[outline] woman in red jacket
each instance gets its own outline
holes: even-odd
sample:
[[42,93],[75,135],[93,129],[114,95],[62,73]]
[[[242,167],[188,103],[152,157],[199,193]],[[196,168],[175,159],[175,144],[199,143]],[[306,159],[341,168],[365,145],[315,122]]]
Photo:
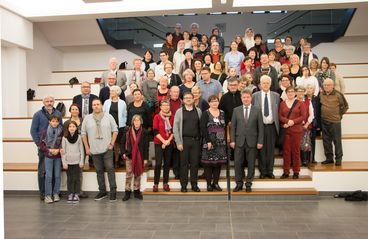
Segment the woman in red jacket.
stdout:
[[169,177],[169,173],[170,169],[173,146],[173,132],[172,127],[174,118],[170,110],[170,101],[167,99],[165,99],[160,102],[160,112],[155,115],[153,122],[154,141],[155,149],[155,158],[156,162],[154,172],[154,180],[153,191],[158,193],[158,187],[162,165],[164,163],[163,176],[163,191],[170,191],[169,184],[168,185]]
[[299,178],[300,166],[300,146],[301,140],[303,133],[303,122],[306,117],[306,110],[304,104],[300,101],[295,98],[295,88],[291,86],[286,89],[287,99],[280,103],[279,114],[280,123],[283,128],[285,128],[285,134],[283,144],[283,170],[284,172],[280,179],[284,179],[289,177],[290,165],[291,157],[293,160],[293,173],[294,171],[293,179]]

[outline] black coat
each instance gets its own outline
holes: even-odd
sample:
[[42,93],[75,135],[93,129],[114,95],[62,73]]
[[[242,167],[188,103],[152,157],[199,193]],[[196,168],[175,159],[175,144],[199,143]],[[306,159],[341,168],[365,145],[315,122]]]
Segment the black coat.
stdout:
[[[83,106],[82,99],[83,101],[82,96],[80,93],[80,95],[74,96],[73,99],[72,103],[75,104],[77,104],[79,107],[79,117],[82,117],[82,104]],[[89,101],[88,105],[89,105],[88,115],[89,114],[91,114],[93,112],[92,107],[92,102],[94,99],[98,99],[98,97],[96,95],[92,94],[90,94]]]
[[[101,101],[101,102],[103,105],[105,101],[110,98],[110,88],[108,86],[104,86],[106,87],[101,88],[99,95],[99,97]],[[125,95],[123,91],[122,91],[119,97],[121,100],[125,101]]]
[[[147,129],[142,128],[142,134],[140,140],[138,144],[139,152],[140,150],[142,160],[148,160],[149,154],[149,133]],[[132,146],[130,140],[130,135],[131,131],[130,130],[127,134],[126,131],[123,135],[120,148],[122,154],[123,154],[127,155],[125,156],[131,159],[132,151]],[[128,137],[127,135],[128,133]]]
[[171,88],[173,86],[180,86],[182,83],[182,81],[179,75],[177,74],[172,73],[170,77],[170,83],[168,87],[169,88]]

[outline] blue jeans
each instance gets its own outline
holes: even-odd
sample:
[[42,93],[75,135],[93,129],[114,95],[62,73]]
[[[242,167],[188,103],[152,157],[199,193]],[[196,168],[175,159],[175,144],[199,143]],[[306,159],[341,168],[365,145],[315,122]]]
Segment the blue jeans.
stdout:
[[45,156],[43,152],[39,149],[38,150],[38,155],[39,159],[38,166],[38,182],[39,192],[41,196],[44,196],[45,194]]
[[[45,157],[45,167],[46,171],[45,184],[45,196],[49,196],[57,194],[59,194],[60,190],[61,178],[61,158],[56,158],[52,159],[47,157]],[[53,182],[53,177],[54,179],[54,185]]]

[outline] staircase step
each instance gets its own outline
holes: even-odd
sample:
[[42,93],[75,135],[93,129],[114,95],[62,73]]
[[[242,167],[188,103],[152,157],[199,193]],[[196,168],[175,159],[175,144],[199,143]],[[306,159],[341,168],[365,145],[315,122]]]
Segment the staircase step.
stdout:
[[[264,179],[256,178],[255,177],[254,182],[269,182],[293,181],[312,181],[312,178],[309,176],[304,175],[300,177],[298,178],[300,179],[292,179],[292,177],[285,179],[276,178],[274,179]],[[180,180],[172,177],[168,179],[170,183],[176,182],[180,182]],[[222,176],[221,176],[219,180],[219,182],[226,182],[226,177]],[[147,180],[147,182],[154,182],[154,178],[152,177],[148,177]],[[198,179],[198,182],[206,182],[206,180],[204,179]],[[233,182],[235,179],[235,177],[231,175],[230,180]],[[164,182],[163,181],[162,176],[160,179],[160,183]]]

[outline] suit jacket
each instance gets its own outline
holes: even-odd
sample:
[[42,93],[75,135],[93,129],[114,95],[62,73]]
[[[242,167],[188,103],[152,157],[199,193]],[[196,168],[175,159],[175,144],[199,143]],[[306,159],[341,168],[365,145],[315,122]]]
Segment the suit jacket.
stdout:
[[[272,117],[273,117],[277,132],[278,134],[279,132],[280,125],[279,122],[279,118],[278,114],[280,102],[280,96],[278,93],[271,91],[269,91],[271,98],[270,98],[272,110]],[[262,91],[257,91],[259,92],[255,92],[252,96],[252,105],[254,105],[261,109],[262,109]]]
[[[81,93],[80,95],[74,96],[73,99],[72,103],[75,104],[77,104],[79,107],[80,112],[79,113],[79,117],[82,117],[82,112],[83,108],[82,110],[83,101]],[[93,112],[92,107],[92,102],[94,99],[98,99],[98,96],[94,95],[95,94],[90,94],[88,106],[89,106],[88,113],[89,114],[91,114]]]
[[242,105],[235,108],[233,112],[231,123],[231,130],[230,134],[231,140],[230,142],[235,142],[237,147],[241,147],[245,146],[253,148],[257,146],[257,144],[263,144],[264,131],[264,127],[261,109],[259,107],[252,105],[249,113],[248,122],[246,126],[245,123],[244,106]]
[[182,81],[179,75],[177,74],[172,73],[170,77],[170,83],[168,87],[169,88],[171,88],[173,86],[180,86],[182,83]]
[[[117,86],[121,87],[122,91],[124,92],[127,88],[127,80],[126,75],[123,71],[119,70],[118,69],[116,76],[117,81],[116,84]],[[101,77],[102,79],[100,84],[100,88],[102,88],[108,85],[108,74],[112,71],[108,70],[103,72]]]
[[[105,101],[110,98],[110,89],[107,85],[106,87],[101,88],[99,95],[99,97],[101,101],[101,102],[103,105]],[[123,91],[122,91],[119,97],[121,100],[125,101],[125,95]]]

